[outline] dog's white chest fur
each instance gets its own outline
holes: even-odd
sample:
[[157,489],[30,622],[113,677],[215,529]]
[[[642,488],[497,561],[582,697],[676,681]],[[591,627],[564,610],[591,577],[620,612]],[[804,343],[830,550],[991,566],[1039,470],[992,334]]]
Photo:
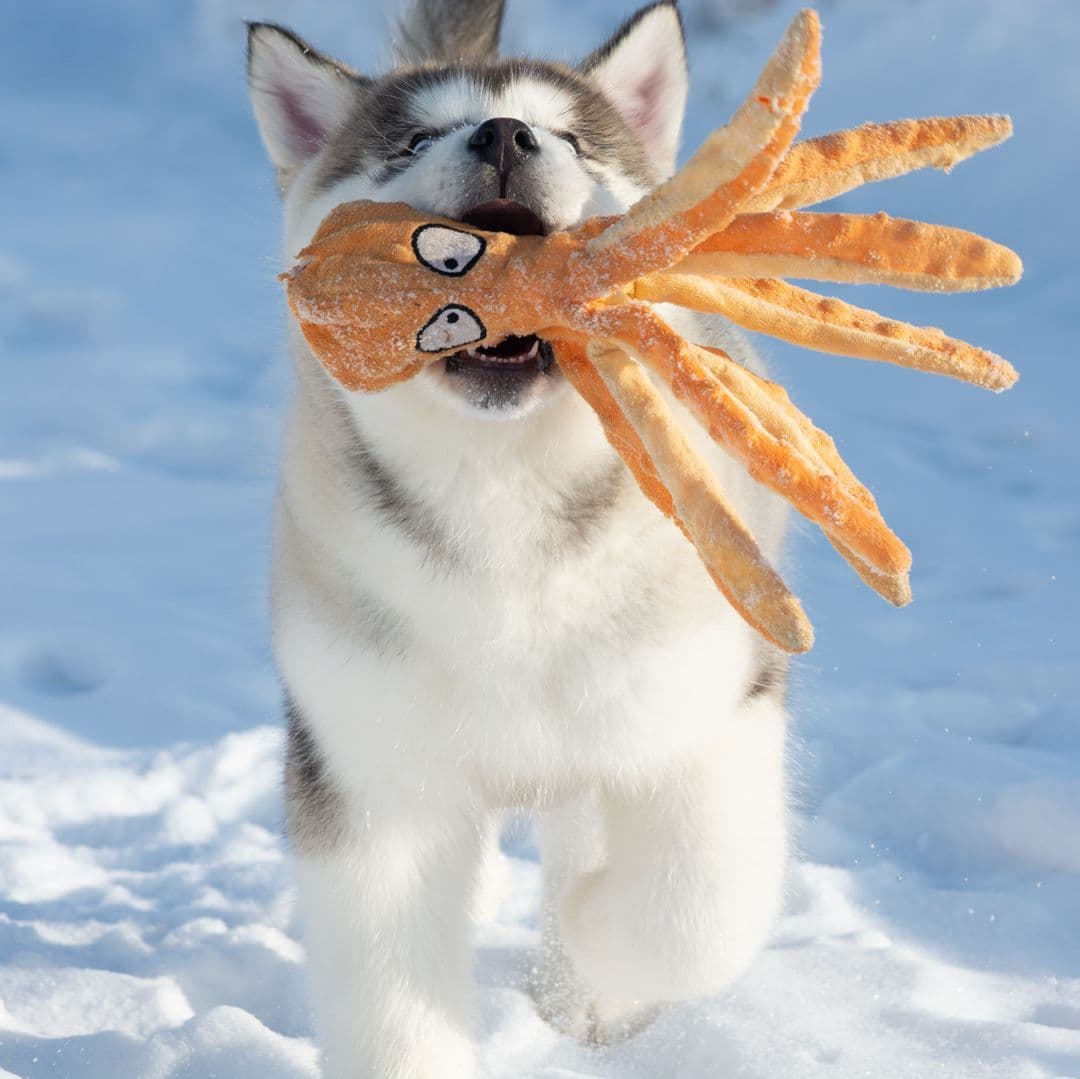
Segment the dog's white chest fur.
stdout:
[[762,649],[718,594],[683,536],[639,495],[624,467],[602,440],[594,417],[576,400],[527,440],[500,424],[479,453],[433,445],[417,422],[415,460],[405,463],[381,455],[376,423],[335,410],[310,416],[301,401],[287,442],[275,591],[278,655],[285,678],[327,746],[331,770],[357,777],[382,753],[412,760],[422,773],[454,764],[494,799],[526,805],[610,776],[647,775],[714,727],[746,692]]

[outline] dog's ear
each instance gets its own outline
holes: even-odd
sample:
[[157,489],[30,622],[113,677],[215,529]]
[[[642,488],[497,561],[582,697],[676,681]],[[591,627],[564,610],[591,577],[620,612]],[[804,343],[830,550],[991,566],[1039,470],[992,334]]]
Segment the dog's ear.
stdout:
[[395,56],[400,63],[413,64],[429,62],[481,61],[494,58],[498,52],[504,9],[504,0],[415,0],[407,15],[400,21],[394,46]]
[[580,69],[597,83],[641,141],[662,176],[669,176],[674,170],[688,89],[688,71],[683,27],[676,0],[661,0],[635,13],[610,40],[594,52],[580,65]]
[[263,141],[278,174],[280,186],[285,189],[297,171],[347,119],[361,99],[368,81],[348,67],[322,54],[285,28],[270,23],[248,23],[248,79],[251,98]]

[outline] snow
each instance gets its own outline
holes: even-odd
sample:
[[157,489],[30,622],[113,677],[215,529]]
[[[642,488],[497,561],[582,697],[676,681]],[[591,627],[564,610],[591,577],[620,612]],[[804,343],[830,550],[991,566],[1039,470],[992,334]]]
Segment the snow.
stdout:
[[[243,94],[242,17],[275,18],[367,67],[392,1],[326,4],[308,0],[201,0],[179,4],[42,2],[14,6],[0,38],[0,339],[6,382],[0,398],[0,1077],[298,1079],[318,1074],[281,828],[279,690],[269,661],[265,590],[275,448],[285,388],[275,192]],[[825,8],[824,83],[811,108],[809,135],[871,119],[968,111],[1012,113],[1017,137],[951,173],[918,175],[842,197],[839,207],[931,219],[983,231],[1025,256],[1026,280],[1009,292],[947,297],[845,290],[844,297],[994,348],[1021,368],[1022,382],[1004,397],[886,367],[765,346],[798,403],[832,433],[915,554],[915,605],[895,612],[861,587],[811,528],[799,529],[792,560],[819,642],[795,670],[793,753],[799,827],[787,909],[768,951],[728,994],[670,1010],[626,1045],[585,1051],[539,1021],[522,987],[536,938],[537,865],[526,832],[507,838],[508,892],[495,919],[478,929],[478,1035],[488,1077],[904,1076],[1075,1079],[1080,1075],[1080,736],[1076,558],[1080,540],[1080,442],[1068,398],[1079,390],[1076,256],[1080,15],[1071,0],[848,1]],[[695,78],[686,146],[692,147],[734,106],[797,5],[685,0]],[[548,0],[511,9],[511,44],[566,57],[585,52],[617,23],[623,0]]]

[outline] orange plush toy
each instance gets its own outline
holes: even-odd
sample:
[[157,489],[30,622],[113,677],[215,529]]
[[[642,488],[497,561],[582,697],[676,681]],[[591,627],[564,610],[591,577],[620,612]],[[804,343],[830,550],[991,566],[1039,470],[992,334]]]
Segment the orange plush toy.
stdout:
[[542,236],[495,233],[418,213],[406,205],[354,202],[335,208],[285,279],[290,307],[315,355],[349,390],[380,391],[461,350],[496,346],[507,338],[534,335],[553,346],[562,372],[593,409],[647,497],[679,525],[728,599],[768,639],[789,652],[806,651],[814,640],[811,626],[673,417],[652,376],[662,380],[727,451],[821,528],[865,582],[898,606],[909,601],[909,551],[883,521],[871,493],[850,473],[831,440],[794,407],[782,387],[755,376],[722,352],[683,340],[649,305],[659,301],[723,315],[745,327],[824,351],[892,362],[1004,390],[1018,377],[1007,361],[931,329],[921,329],[788,285],[783,276],[956,292],[1011,284],[1020,277],[1021,261],[1006,248],[961,230],[878,216],[796,212],[859,185],[928,166],[947,167],[1008,137],[1012,125],[1003,117],[957,117],[871,125],[791,145],[820,74],[818,18],[806,10],[795,19],[745,104],[676,175],[617,218],[592,219],[575,231]]

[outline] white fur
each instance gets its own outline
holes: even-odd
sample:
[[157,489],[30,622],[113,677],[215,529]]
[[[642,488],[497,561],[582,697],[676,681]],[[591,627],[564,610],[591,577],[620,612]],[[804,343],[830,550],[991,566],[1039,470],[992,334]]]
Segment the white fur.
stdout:
[[[469,916],[483,897],[482,864],[493,813],[511,805],[539,811],[545,874],[545,961],[537,986],[541,1014],[580,1037],[601,1040],[632,1030],[653,1005],[719,990],[744,969],[765,937],[779,902],[785,848],[782,708],[771,694],[746,700],[760,644],[715,588],[683,535],[628,483],[609,522],[585,544],[566,541],[553,514],[562,490],[609,468],[613,457],[594,416],[574,393],[554,387],[530,413],[498,424],[452,401],[434,373],[377,395],[346,394],[328,380],[293,329],[291,339],[298,380],[283,459],[274,584],[275,647],[282,676],[311,729],[346,809],[347,838],[298,853],[298,874],[327,1079],[463,1079],[474,1074],[470,1003]],[[378,194],[438,211],[463,163],[468,128],[491,116],[517,115],[540,131],[562,226],[627,203],[639,194],[624,176],[604,185],[586,174],[555,136],[560,102],[549,88],[519,85],[510,103],[456,90],[430,108],[462,125]],[[370,510],[336,452],[344,435],[331,396],[340,394],[367,442],[407,489],[435,510],[451,543],[467,555],[461,569],[441,566]],[[679,411],[769,556],[778,555],[784,514]],[[299,250],[332,205],[373,191],[362,175],[313,197],[308,163],[297,175],[286,200],[286,256]],[[372,599],[408,626],[406,644],[377,651],[365,642],[349,616]],[[694,331],[756,366],[743,340],[720,324]]]

